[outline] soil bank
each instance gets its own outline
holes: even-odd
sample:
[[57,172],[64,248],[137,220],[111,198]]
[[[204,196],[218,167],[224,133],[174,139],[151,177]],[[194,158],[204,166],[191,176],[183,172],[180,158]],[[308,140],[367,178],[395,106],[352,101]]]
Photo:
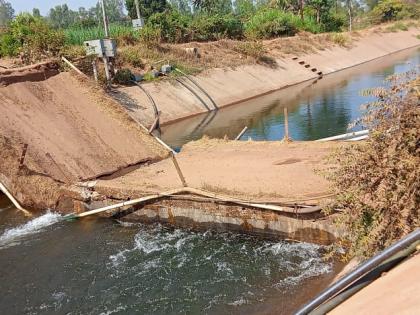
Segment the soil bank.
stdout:
[[[219,68],[208,70],[194,77],[194,81],[209,95],[204,94],[196,85],[186,78],[178,78],[178,81],[162,81],[154,83],[143,84],[144,88],[152,95],[161,114],[161,123],[166,124],[202,113],[215,108],[214,104],[219,108],[234,104],[293,85],[310,80],[316,80],[322,76],[367,62],[406,49],[415,47],[420,45],[420,40],[416,37],[419,33],[418,28],[412,28],[407,31],[392,33],[386,33],[372,32],[355,39],[349,48],[336,46],[297,57],[292,55],[276,59],[274,64],[269,65],[247,65],[229,69]],[[146,95],[137,87],[121,87],[112,95],[125,106],[132,117],[145,125],[151,125],[155,118],[153,109]]]
[[[0,175],[0,179],[24,206],[39,208],[56,208],[62,187],[78,182],[112,173],[132,165],[161,160],[169,153],[136,122],[130,118],[122,107],[91,83],[75,77],[68,73],[61,73],[41,79],[36,73],[44,71],[31,68],[12,72],[2,77],[7,84],[0,87]],[[22,163],[20,162],[26,144],[27,148]]]

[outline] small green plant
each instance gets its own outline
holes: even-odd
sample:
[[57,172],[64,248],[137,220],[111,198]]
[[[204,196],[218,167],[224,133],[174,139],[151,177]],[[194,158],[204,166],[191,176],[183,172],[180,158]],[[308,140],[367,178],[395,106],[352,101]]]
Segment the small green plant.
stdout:
[[234,50],[244,55],[254,57],[252,58],[258,59],[262,57],[264,55],[265,51],[262,41],[248,41],[246,42],[241,42],[237,44],[234,48]]
[[331,33],[329,37],[331,41],[340,46],[345,47],[351,42],[351,40],[348,35],[347,35],[343,33]]
[[144,68],[144,64],[142,60],[141,53],[141,51],[135,46],[131,47],[128,47],[124,49],[120,50],[119,56],[119,60],[125,64],[128,64],[136,68]]
[[113,80],[115,83],[125,85],[130,84],[134,77],[132,73],[129,69],[122,69],[118,70],[113,79]]
[[402,22],[397,22],[392,25],[387,27],[385,30],[387,32],[394,32],[403,31],[407,31],[408,29],[407,25]]
[[[104,30],[102,26],[98,26],[86,27],[77,26],[68,29],[64,29],[65,41],[67,45],[82,45],[84,41],[86,41],[105,37]],[[122,40],[128,39],[132,42],[138,38],[138,34],[131,26],[118,24],[110,24],[109,29],[111,37]]]

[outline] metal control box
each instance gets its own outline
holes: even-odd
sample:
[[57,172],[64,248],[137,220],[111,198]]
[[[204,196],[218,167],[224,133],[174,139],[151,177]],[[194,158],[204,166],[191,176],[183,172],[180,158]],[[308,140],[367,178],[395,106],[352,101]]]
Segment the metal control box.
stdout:
[[117,53],[117,48],[116,41],[113,39],[100,39],[96,40],[84,41],[84,45],[87,55],[96,55],[99,57],[115,57]]
[[144,19],[142,18],[138,18],[140,19],[133,19],[132,22],[133,28],[136,30],[138,30],[144,27]]

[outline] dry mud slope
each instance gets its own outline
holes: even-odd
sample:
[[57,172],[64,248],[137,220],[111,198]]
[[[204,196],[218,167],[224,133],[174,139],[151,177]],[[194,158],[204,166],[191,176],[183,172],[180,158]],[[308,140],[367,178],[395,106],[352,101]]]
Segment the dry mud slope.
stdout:
[[[42,81],[42,72],[46,69],[26,69],[22,72],[0,74],[0,160],[0,180],[4,181],[14,193],[21,197],[27,205],[36,204],[37,200],[27,200],[23,198],[24,190],[31,190],[24,184],[34,185],[33,180],[37,179],[37,187],[48,189],[52,181],[57,184],[68,183],[95,178],[118,171],[132,165],[150,161],[158,161],[168,154],[157,141],[128,116],[124,110],[97,87],[68,73],[47,74]],[[19,170],[19,160],[24,144],[29,144],[24,164]],[[45,204],[50,206],[54,198]]]

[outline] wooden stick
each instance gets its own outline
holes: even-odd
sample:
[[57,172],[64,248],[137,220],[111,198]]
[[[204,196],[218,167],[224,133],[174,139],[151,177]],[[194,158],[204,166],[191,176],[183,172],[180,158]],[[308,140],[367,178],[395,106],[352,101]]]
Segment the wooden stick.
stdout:
[[24,160],[26,156],[28,145],[29,144],[24,144],[23,149],[19,162],[19,169],[21,169],[23,165],[24,161]]
[[177,161],[174,153],[172,152],[171,151],[170,155],[176,169],[179,177],[180,177],[182,184],[185,187],[187,187],[187,184],[184,176],[183,175],[181,170]]
[[285,128],[285,137],[283,137],[287,140],[289,139],[289,135],[288,118],[288,110],[286,106],[284,109]]
[[238,135],[235,139],[236,140],[240,140],[240,139],[244,134],[247,130],[248,128],[246,125],[243,129]]
[[85,74],[74,65],[67,59],[66,59],[63,55],[61,59],[74,70],[79,74],[84,76],[87,77],[87,75]]
[[27,210],[22,207],[19,203],[2,183],[0,181],[0,191],[2,191],[9,199],[17,209],[21,211],[27,216],[32,216],[32,214]]
[[280,212],[298,214],[309,214],[321,211],[319,207],[311,207],[300,209],[295,209],[288,207],[255,203],[252,203],[205,191],[189,187],[182,187],[184,188],[179,188],[165,192],[151,195],[108,206],[78,214],[72,214],[65,217],[65,219],[80,218],[124,207],[159,199],[166,197],[170,197],[182,193],[188,193],[211,198],[217,201],[229,202],[244,206]]

